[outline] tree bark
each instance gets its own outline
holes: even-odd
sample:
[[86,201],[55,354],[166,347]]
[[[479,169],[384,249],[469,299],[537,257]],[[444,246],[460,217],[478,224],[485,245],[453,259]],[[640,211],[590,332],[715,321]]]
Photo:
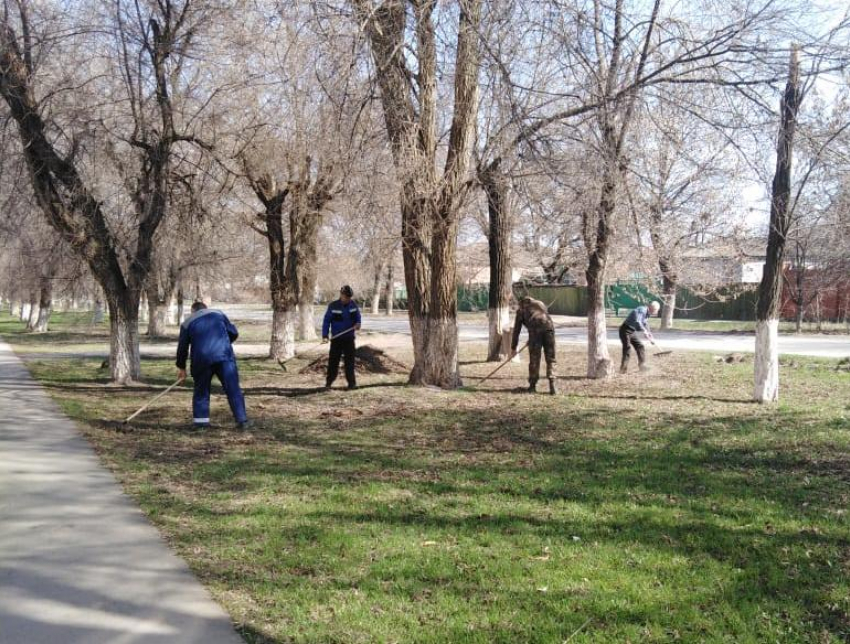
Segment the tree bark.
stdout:
[[184,299],[185,301],[184,294],[182,283],[177,287],[176,294],[176,311],[175,324],[179,326],[183,323],[185,307]]
[[49,329],[49,321],[52,310],[53,301],[53,281],[52,276],[41,278],[41,284],[39,300],[39,309],[38,318],[35,327],[35,331],[41,333],[46,333]]
[[[366,29],[377,69],[385,123],[399,180],[402,218],[402,250],[414,359],[409,382],[455,388],[460,384],[457,359],[456,277],[455,250],[460,201],[467,178],[478,105],[479,35],[481,0],[462,0],[459,4],[458,40],[455,55],[453,115],[442,176],[438,177],[436,169],[437,155],[437,41],[433,2],[412,3],[415,52],[407,43],[408,16],[404,2],[384,2],[376,8],[364,0],[354,0],[359,16]],[[416,73],[409,68],[410,51],[416,58]],[[416,89],[411,86],[410,79],[415,79]]]
[[382,280],[384,276],[384,272],[386,264],[384,263],[380,263],[375,267],[371,303],[371,313],[374,315],[379,315],[380,305]]
[[613,231],[613,217],[616,204],[616,170],[609,161],[603,173],[600,201],[595,212],[595,223],[592,218],[585,214],[585,245],[589,252],[586,274],[588,299],[588,350],[587,377],[593,379],[606,379],[612,374],[612,364],[608,350],[605,308],[605,292],[607,280],[607,263]]
[[394,311],[394,269],[393,262],[390,261],[387,268],[386,280],[385,305],[385,316],[392,316]]
[[35,331],[36,323],[38,316],[38,291],[34,290],[30,292],[30,297],[26,327],[27,331]]
[[778,328],[782,292],[784,256],[787,237],[792,217],[790,206],[792,158],[795,131],[800,100],[798,52],[795,48],[791,54],[788,79],[780,105],[781,123],[777,143],[777,161],[773,181],[768,240],[763,274],[758,293],[754,377],[754,399],[760,403],[777,402],[779,397]]
[[674,328],[674,314],[676,305],[678,276],[668,270],[665,272],[662,268],[662,282],[663,280],[662,294],[661,330],[668,330]]
[[95,299],[94,305],[92,322],[96,325],[103,323],[104,317],[104,306],[103,299],[98,294]]
[[[23,48],[10,23],[8,12],[0,21],[0,91],[18,128],[25,160],[36,200],[51,226],[68,242],[73,252],[86,262],[105,294],[110,307],[111,335],[111,374],[116,382],[122,383],[139,378],[138,322],[139,300],[150,267],[156,230],[166,215],[168,195],[168,166],[172,147],[177,137],[174,127],[171,98],[169,93],[168,60],[176,51],[178,31],[170,21],[176,16],[169,9],[158,16],[165,21],[164,29],[153,15],[149,16],[150,37],[143,42],[137,55],[149,58],[152,78],[148,79],[154,88],[159,119],[159,128],[143,128],[147,140],[135,139],[132,143],[143,161],[133,197],[137,218],[135,245],[126,272],[122,267],[121,247],[110,229],[101,201],[95,196],[75,163],[73,154],[63,154],[56,146],[44,116],[47,112],[36,98],[28,39],[23,39]],[[26,3],[18,3],[21,18],[25,21]]]
[[270,291],[273,311],[272,330],[270,341],[269,358],[276,360],[286,360],[295,355],[295,339],[294,316],[296,303],[294,266],[292,264],[292,248],[290,247],[290,258],[287,262],[283,221],[283,204],[288,194],[286,189],[278,191],[273,187],[264,201],[266,206],[266,234],[269,246],[270,272]]
[[513,228],[513,215],[509,200],[510,187],[508,179],[499,171],[501,159],[497,159],[486,168],[479,171],[478,176],[487,197],[488,211],[488,227],[489,273],[490,281],[488,299],[488,361],[501,361],[505,359],[503,335],[511,330],[509,306],[510,302],[512,277],[511,244]]
[[119,300],[107,297],[110,315],[110,376],[113,381],[120,384],[128,384],[139,380],[141,376],[139,345],[139,297],[125,297]]

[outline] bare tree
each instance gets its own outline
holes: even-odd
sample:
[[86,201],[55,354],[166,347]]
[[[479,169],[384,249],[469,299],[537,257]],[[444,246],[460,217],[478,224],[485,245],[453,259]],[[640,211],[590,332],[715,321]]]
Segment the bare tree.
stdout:
[[[387,133],[391,143],[400,191],[399,199],[402,216],[402,249],[408,297],[408,312],[413,339],[414,365],[410,377],[410,383],[454,387],[459,386],[456,284],[456,246],[461,204],[468,178],[478,104],[479,87],[481,0],[462,0],[452,7],[438,5],[434,0],[354,0],[357,16],[369,40],[382,102]],[[438,174],[438,62],[437,21],[440,17],[448,20],[455,15],[457,19],[456,38],[453,43],[454,59],[453,107],[443,170]],[[408,41],[408,24],[412,24],[415,48]]]
[[769,234],[763,276],[760,283],[757,310],[754,399],[760,403],[778,401],[779,387],[778,328],[779,307],[781,303],[782,279],[786,239],[790,228],[792,211],[790,207],[792,158],[799,106],[802,98],[799,85],[800,79],[798,54],[795,49],[791,56],[786,87],[780,106],[781,120],[776,149],[777,153],[776,166],[772,187]]
[[[117,61],[124,88],[109,87],[108,93],[124,91],[123,101],[115,101],[103,115],[73,115],[63,124],[48,107],[53,88],[38,88],[35,62],[43,57],[56,66],[68,63],[50,60],[56,48],[37,50],[31,29],[27,2],[18,2],[17,28],[11,13],[5,12],[0,23],[0,91],[16,123],[36,198],[49,223],[57,230],[75,253],[86,261],[103,290],[111,313],[110,369],[113,380],[124,383],[140,378],[138,334],[139,300],[153,262],[155,233],[168,212],[169,166],[176,148],[186,143],[198,143],[193,133],[182,129],[175,112],[173,94],[180,82],[200,26],[210,11],[191,0],[151,2],[117,0],[112,14],[100,16],[113,32],[115,48],[110,50],[99,31],[85,30],[75,33],[92,38],[87,44],[101,55],[99,60],[108,65]],[[111,222],[108,212],[112,207],[123,214],[122,204],[99,196],[98,182],[86,174],[85,162],[80,158],[84,142],[92,142],[91,131],[97,127],[116,144],[133,150],[126,152],[138,169],[130,197],[136,221]],[[92,87],[107,76],[82,78],[79,87]],[[78,90],[73,99],[95,98]],[[42,38],[37,42],[52,42],[54,38]],[[126,105],[130,114],[117,110]]]

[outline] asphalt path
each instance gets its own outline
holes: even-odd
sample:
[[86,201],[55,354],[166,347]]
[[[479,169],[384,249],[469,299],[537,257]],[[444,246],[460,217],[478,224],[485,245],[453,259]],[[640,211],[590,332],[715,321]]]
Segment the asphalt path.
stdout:
[[8,345],[0,340],[0,644],[244,644],[231,625],[230,619],[191,573],[185,562],[174,554],[132,500],[123,493],[113,475],[99,462],[90,445],[44,390],[32,378]]

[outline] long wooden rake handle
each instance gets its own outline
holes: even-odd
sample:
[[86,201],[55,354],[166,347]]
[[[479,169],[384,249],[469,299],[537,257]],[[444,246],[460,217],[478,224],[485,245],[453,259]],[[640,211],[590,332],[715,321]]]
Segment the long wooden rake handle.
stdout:
[[[293,360],[304,355],[304,353],[310,353],[314,349],[321,346],[322,342],[316,342],[314,347],[311,347],[310,351],[299,354],[294,355],[288,359],[282,361],[278,361],[280,366],[286,371],[286,364],[292,360]],[[333,334],[329,336],[329,340],[339,337],[348,333],[356,329],[356,324],[348,329],[345,330],[337,334]]]
[[493,376],[517,355],[518,355],[527,348],[529,343],[527,341],[516,353],[512,355],[504,361],[486,376],[482,379],[476,384],[471,386],[470,388],[475,388],[481,385],[488,380]]
[[146,409],[152,404],[167,394],[179,384],[184,380],[180,378],[167,388],[163,391],[158,394],[153,398],[146,403],[134,413],[123,421],[125,424],[129,422],[141,413]]

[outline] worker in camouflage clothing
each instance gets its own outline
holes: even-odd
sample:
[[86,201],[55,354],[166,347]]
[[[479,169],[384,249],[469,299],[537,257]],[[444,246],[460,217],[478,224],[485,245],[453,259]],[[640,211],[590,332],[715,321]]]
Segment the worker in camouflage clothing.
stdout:
[[556,394],[556,356],[554,326],[544,302],[528,297],[524,297],[520,299],[513,330],[512,345],[512,356],[516,354],[520,334],[523,326],[527,328],[529,337],[528,344],[530,357],[529,366],[529,386],[528,391],[532,393],[536,392],[536,385],[539,378],[541,352],[545,353],[547,372],[550,388],[550,394]]

